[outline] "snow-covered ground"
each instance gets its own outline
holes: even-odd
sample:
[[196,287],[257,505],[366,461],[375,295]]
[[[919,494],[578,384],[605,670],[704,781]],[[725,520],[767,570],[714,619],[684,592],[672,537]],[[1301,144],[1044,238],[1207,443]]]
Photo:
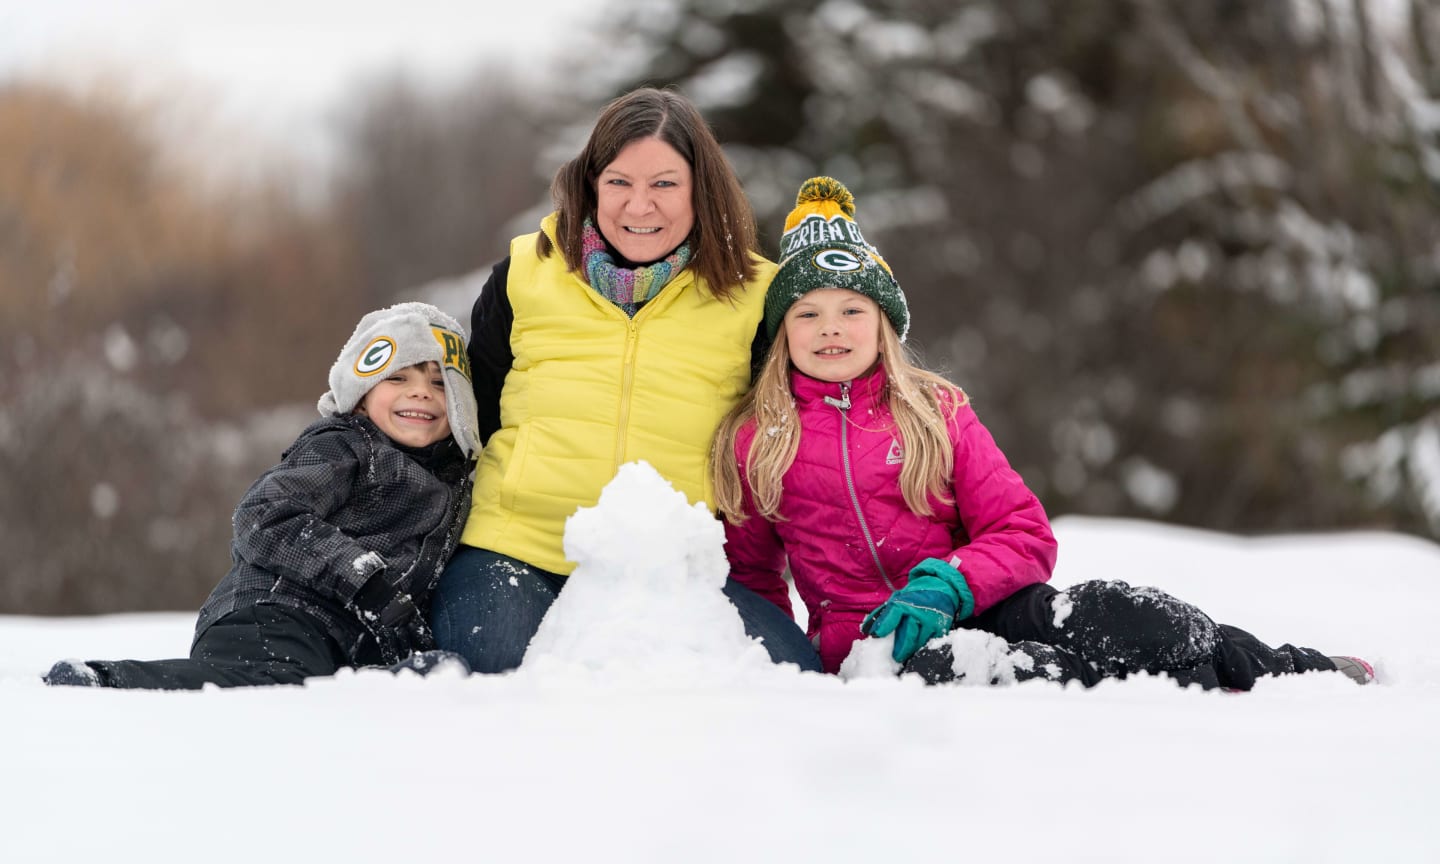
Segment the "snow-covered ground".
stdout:
[[572,522],[568,551],[583,569],[554,608],[522,670],[494,678],[349,672],[302,687],[184,693],[123,692],[43,687],[38,677],[56,658],[180,657],[188,648],[193,613],[73,619],[0,618],[0,859],[7,862],[636,861],[775,862],[1054,861],[1440,862],[1440,626],[1440,546],[1399,535],[1355,534],[1251,540],[1142,523],[1082,518],[1057,519],[1061,553],[1056,585],[1106,577],[1160,586],[1265,639],[1364,656],[1376,663],[1382,683],[1362,689],[1336,673],[1267,680],[1248,695],[1182,690],[1162,678],[1109,682],[1089,691],[1034,681],[1020,686],[930,688],[888,677],[833,678],[768,666],[720,599],[717,532],[650,474],[624,472],[595,510]]

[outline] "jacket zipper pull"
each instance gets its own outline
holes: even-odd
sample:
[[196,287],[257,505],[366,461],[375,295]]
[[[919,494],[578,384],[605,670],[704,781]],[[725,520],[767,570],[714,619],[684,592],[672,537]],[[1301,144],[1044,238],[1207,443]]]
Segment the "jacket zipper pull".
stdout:
[[849,396],[850,386],[850,382],[842,382],[841,387],[841,396],[838,400],[829,396],[825,396],[823,401],[831,406],[843,411],[847,411],[851,408],[851,404]]

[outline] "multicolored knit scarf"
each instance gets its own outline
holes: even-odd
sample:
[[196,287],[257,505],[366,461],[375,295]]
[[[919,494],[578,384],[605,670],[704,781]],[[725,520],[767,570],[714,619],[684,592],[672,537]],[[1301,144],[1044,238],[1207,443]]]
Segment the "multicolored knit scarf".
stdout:
[[689,243],[683,243],[668,257],[650,265],[629,269],[618,266],[610,253],[602,236],[594,226],[591,219],[587,218],[582,225],[582,258],[589,285],[632,318],[642,305],[658,293],[674,276],[684,269],[690,258]]

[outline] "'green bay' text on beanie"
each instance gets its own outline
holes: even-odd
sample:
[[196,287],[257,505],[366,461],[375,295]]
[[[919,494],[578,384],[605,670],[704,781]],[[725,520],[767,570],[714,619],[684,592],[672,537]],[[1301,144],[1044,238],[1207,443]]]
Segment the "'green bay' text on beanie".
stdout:
[[842,288],[852,290],[874,300],[889,319],[902,343],[908,334],[909,314],[905,297],[889,266],[864,238],[854,218],[855,208],[854,197],[842,183],[830,177],[816,177],[805,181],[798,192],[796,205],[787,218],[780,246],[780,265],[767,293],[765,309],[765,323],[768,337],[773,340],[788,309],[806,293],[819,288]]
[[385,377],[384,373],[429,361],[439,363],[444,377],[448,418],[453,438],[468,457],[478,448],[478,421],[464,331],[455,319],[428,303],[406,302],[368,313],[360,321],[330,370],[328,380],[330,388],[317,403],[318,411],[327,417],[350,414],[370,390]]

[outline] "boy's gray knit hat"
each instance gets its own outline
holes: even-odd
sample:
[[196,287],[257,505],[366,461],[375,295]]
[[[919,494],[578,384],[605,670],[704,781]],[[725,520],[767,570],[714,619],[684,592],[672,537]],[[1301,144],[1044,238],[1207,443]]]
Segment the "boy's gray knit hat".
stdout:
[[375,384],[384,379],[384,373],[428,361],[436,361],[443,370],[448,418],[452,435],[466,456],[473,454],[478,445],[477,409],[472,385],[464,331],[455,319],[432,305],[418,302],[406,302],[369,313],[362,318],[329,371],[329,389],[316,404],[322,416],[336,416],[350,414]]

